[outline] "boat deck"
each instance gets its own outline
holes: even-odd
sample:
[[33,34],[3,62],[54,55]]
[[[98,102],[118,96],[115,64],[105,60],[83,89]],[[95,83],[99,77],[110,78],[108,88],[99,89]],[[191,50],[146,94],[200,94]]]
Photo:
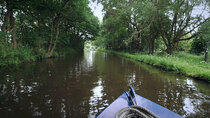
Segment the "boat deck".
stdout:
[[[177,114],[172,111],[168,110],[168,109],[161,106],[143,97],[136,94],[136,99],[137,105],[145,108],[149,110],[161,118],[181,118],[183,117]],[[127,101],[127,97],[125,93],[124,93],[119,97],[112,103],[103,111],[96,117],[99,118],[115,118],[115,116],[116,112],[123,108],[128,107],[129,105]]]

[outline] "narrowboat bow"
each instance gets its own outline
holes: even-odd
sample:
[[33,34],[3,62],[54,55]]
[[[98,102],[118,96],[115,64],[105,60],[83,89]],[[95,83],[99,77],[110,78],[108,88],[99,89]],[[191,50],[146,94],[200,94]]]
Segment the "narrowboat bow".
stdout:
[[125,92],[120,96],[112,103],[100,113],[97,117],[98,118],[181,118],[183,117],[179,115],[172,111],[168,110],[168,109],[157,104],[137,94],[135,94],[135,92],[132,86],[129,86],[129,90]]

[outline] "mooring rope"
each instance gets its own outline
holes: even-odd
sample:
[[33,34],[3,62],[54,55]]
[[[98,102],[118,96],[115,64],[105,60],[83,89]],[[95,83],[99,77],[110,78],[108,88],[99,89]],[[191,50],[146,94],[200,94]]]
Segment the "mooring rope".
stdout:
[[120,110],[116,113],[115,118],[159,118],[157,115],[150,111],[142,107],[136,105],[132,105],[132,106],[127,107]]

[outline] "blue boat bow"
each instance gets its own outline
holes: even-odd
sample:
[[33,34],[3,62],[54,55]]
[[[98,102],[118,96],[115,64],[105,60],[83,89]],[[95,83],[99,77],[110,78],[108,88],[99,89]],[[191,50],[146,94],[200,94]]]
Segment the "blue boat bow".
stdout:
[[97,118],[115,118],[117,112],[120,111],[120,110],[130,106],[135,105],[142,107],[142,108],[147,110],[154,114],[160,118],[181,118],[183,117],[174,112],[169,110],[168,109],[157,104],[137,94],[135,94],[135,92],[132,86],[130,86],[128,91],[125,92],[120,96],[112,103],[97,116]]

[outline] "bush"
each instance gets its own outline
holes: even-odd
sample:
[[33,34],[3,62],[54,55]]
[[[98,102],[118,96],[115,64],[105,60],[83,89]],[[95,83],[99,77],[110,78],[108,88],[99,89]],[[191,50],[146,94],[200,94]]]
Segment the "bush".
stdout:
[[205,40],[204,40],[201,38],[196,38],[198,39],[194,39],[192,43],[190,52],[192,53],[199,54],[200,54],[205,51],[206,44]]
[[177,51],[182,51],[189,52],[191,49],[192,44],[194,40],[195,39],[189,39],[191,40],[182,41],[178,43],[177,47]]
[[24,61],[26,61],[35,60],[35,56],[33,56],[32,51],[29,47],[25,46],[26,47],[21,47],[13,48],[10,46],[1,45],[0,48],[0,65],[15,65],[20,63]]

